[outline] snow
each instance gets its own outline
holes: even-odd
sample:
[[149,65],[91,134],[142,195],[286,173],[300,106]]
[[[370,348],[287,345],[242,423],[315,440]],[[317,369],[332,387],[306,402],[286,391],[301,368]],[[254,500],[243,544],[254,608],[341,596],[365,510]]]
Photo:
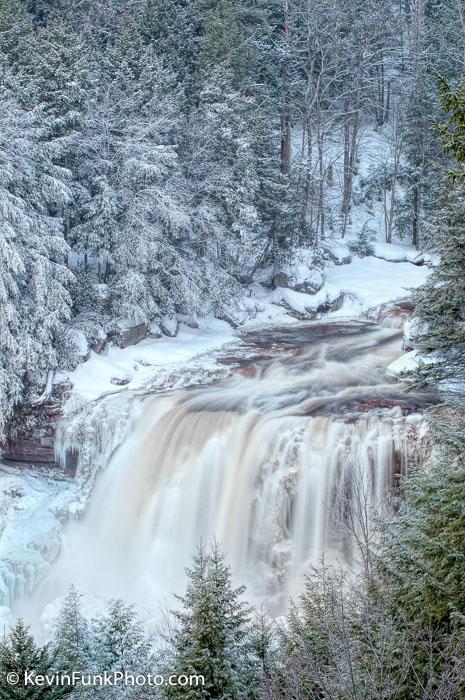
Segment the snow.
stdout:
[[342,292],[353,295],[357,298],[362,313],[371,308],[397,299],[401,299],[409,296],[409,290],[418,287],[426,281],[429,271],[426,266],[419,267],[407,262],[393,263],[372,256],[364,258],[354,258],[351,264],[342,266],[333,265],[328,267],[327,282],[337,288]]
[[76,347],[77,352],[80,357],[83,358],[87,356],[89,351],[89,345],[85,335],[83,332],[77,329],[70,329],[69,336]]
[[[429,273],[428,266],[420,266],[407,262],[391,262],[372,256],[363,258],[354,257],[351,263],[343,265],[332,263],[327,264],[325,285],[315,294],[308,294],[285,288],[270,290],[256,284],[251,286],[251,296],[247,303],[249,311],[255,306],[256,315],[244,324],[248,327],[278,323],[290,324],[296,321],[287,312],[283,305],[287,305],[298,314],[312,316],[317,308],[326,303],[335,301],[342,293],[345,298],[341,308],[328,314],[333,318],[356,317],[365,314],[370,310],[383,304],[408,297],[411,289],[419,286],[424,283]],[[393,256],[398,255],[401,260],[405,260],[409,251],[413,259],[417,252],[404,246],[399,246],[399,250],[394,250]]]
[[182,325],[176,338],[163,337],[158,339],[146,339],[135,345],[122,349],[112,345],[107,348],[105,354],[97,354],[91,351],[89,360],[79,366],[69,374],[69,380],[73,386],[73,392],[86,401],[94,401],[103,396],[122,390],[115,382],[124,382],[123,390],[131,390],[138,389],[151,379],[158,370],[166,371],[187,363],[199,355],[212,352],[234,338],[234,330],[226,322],[212,318],[205,321],[198,330]]
[[389,365],[386,369],[386,375],[389,377],[399,378],[403,372],[415,370],[418,366],[420,359],[419,353],[415,350],[413,350],[403,355]]
[[69,502],[76,498],[77,484],[70,479],[58,479],[24,470],[17,470],[0,464],[0,618],[4,623],[8,622],[9,606],[22,595],[30,593],[39,580],[47,571],[59,552],[62,522],[66,517]]

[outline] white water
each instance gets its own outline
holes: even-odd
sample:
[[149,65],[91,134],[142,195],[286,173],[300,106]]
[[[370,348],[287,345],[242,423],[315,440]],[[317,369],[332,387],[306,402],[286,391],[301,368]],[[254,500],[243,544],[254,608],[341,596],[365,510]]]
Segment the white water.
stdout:
[[[121,596],[143,607],[155,607],[162,598],[184,589],[184,570],[197,543],[215,538],[222,544],[237,580],[247,584],[250,598],[266,598],[275,612],[281,612],[289,595],[299,590],[302,574],[324,554],[353,563],[356,556],[350,531],[361,509],[384,509],[397,472],[405,472],[410,458],[421,459],[424,447],[419,428],[423,419],[414,409],[426,401],[421,397],[404,398],[403,387],[387,382],[384,368],[400,354],[399,333],[360,325],[351,332],[333,333],[327,340],[323,334],[271,336],[268,344],[276,358],[245,363],[241,372],[216,385],[147,400],[137,424],[97,482],[85,519],[67,528],[62,555],[31,601],[38,609],[63,592],[68,582],[99,597]],[[257,357],[265,347],[250,352]]]

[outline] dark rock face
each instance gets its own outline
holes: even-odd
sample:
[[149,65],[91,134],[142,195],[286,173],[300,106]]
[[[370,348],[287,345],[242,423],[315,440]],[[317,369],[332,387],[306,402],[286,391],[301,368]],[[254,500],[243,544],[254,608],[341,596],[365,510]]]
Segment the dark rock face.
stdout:
[[285,288],[289,288],[289,285],[290,281],[289,277],[286,273],[282,272],[279,272],[274,276],[273,281],[273,288],[279,288],[277,287]]
[[328,312],[340,310],[345,300],[345,293],[340,293],[339,296],[332,300],[323,303],[318,306],[317,311],[319,313],[328,313]]
[[9,439],[3,448],[2,460],[15,466],[29,468],[37,467],[55,469],[71,476],[75,475],[78,457],[77,453],[68,453],[65,465],[58,464],[54,453],[55,427],[53,421],[43,425],[38,425],[18,433],[14,438]]
[[105,349],[107,341],[106,338],[99,338],[96,342],[91,345],[91,350],[96,353],[99,354]]
[[317,282],[308,280],[301,283],[296,283],[290,287],[295,291],[307,294],[315,294],[323,288],[324,282],[324,277],[322,276]]
[[144,323],[126,328],[119,328],[110,330],[108,334],[109,339],[117,345],[118,347],[123,348],[136,344],[147,337],[149,329],[148,325]]

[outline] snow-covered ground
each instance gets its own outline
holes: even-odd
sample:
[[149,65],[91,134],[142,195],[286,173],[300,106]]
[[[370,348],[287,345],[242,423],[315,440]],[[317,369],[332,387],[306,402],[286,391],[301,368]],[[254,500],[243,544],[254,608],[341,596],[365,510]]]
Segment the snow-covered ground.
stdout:
[[[283,305],[283,303],[299,314],[314,312],[321,304],[333,302],[343,294],[345,299],[341,308],[330,313],[331,318],[358,317],[374,308],[392,301],[408,298],[411,289],[419,286],[425,282],[430,269],[426,265],[420,266],[405,261],[410,255],[413,261],[419,253],[410,247],[397,245],[390,253],[395,262],[372,256],[361,258],[355,256],[349,264],[343,265],[329,264],[326,273],[326,283],[317,293],[312,295],[299,292],[286,288],[280,288],[270,291],[258,285],[254,285],[249,304],[255,303],[258,312],[253,321],[249,321],[247,325],[296,322]],[[381,245],[379,255],[385,253]]]
[[164,337],[157,339],[146,339],[135,345],[122,349],[112,344],[102,355],[91,351],[90,359],[78,366],[76,370],[69,374],[69,381],[73,384],[73,393],[88,401],[94,401],[100,397],[108,394],[139,389],[152,379],[155,372],[159,369],[165,372],[183,367],[200,355],[210,355],[234,338],[234,330],[227,322],[211,318],[202,323],[197,330],[183,325],[175,338]]

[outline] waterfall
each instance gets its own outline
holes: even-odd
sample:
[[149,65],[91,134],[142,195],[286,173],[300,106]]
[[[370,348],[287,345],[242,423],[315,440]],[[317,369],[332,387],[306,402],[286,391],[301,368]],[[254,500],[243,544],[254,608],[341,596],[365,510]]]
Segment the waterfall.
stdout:
[[266,599],[274,611],[281,612],[289,595],[298,592],[304,572],[324,555],[356,566],[354,541],[361,516],[391,507],[391,497],[399,475],[406,472],[411,461],[424,461],[428,446],[421,411],[433,397],[405,392],[405,387],[386,380],[385,367],[400,354],[400,333],[366,324],[344,330],[333,324],[332,333],[308,336],[286,331],[286,343],[278,334],[259,349],[250,338],[235,374],[210,386],[192,388],[146,399],[139,407],[133,427],[96,483],[85,518],[68,526],[61,557],[37,593],[42,603],[62,593],[68,581],[101,597],[122,596],[144,607],[184,588],[186,566],[196,545],[216,539],[222,544],[237,580],[247,585],[250,599]]

